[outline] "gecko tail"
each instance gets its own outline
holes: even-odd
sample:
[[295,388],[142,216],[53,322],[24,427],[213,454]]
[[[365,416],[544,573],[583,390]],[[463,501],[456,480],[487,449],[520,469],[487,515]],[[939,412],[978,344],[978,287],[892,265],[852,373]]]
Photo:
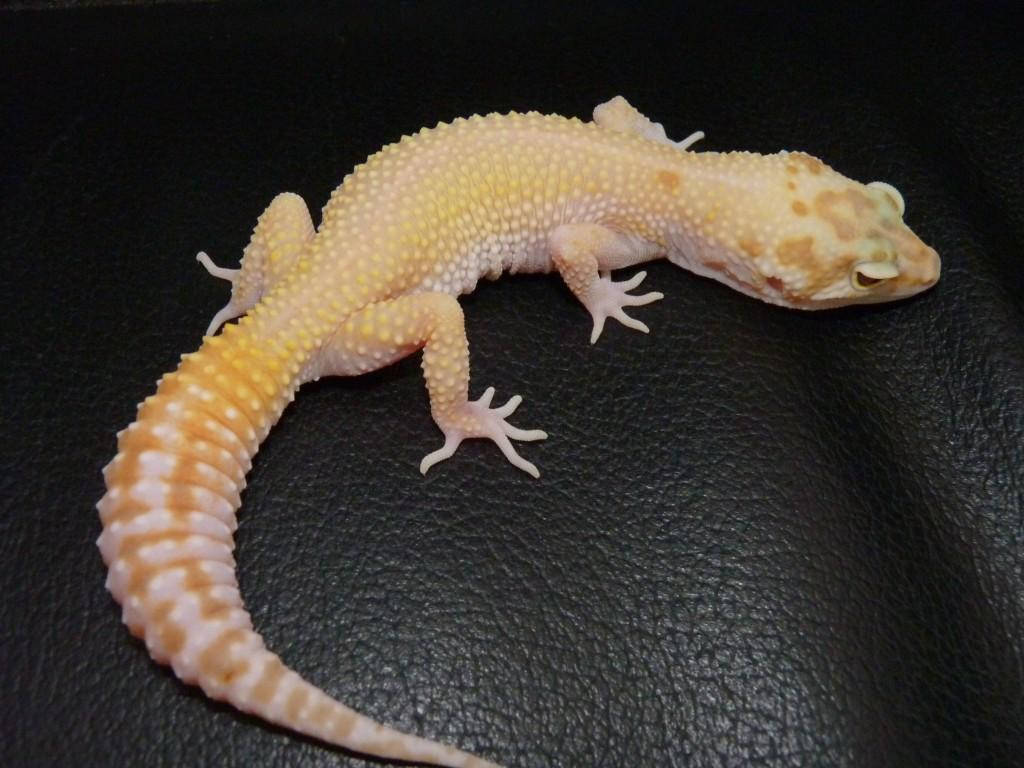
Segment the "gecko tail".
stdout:
[[237,508],[253,455],[298,388],[303,353],[281,347],[252,332],[251,316],[227,327],[219,337],[209,337],[197,352],[183,357],[179,368],[160,380],[156,393],[141,403],[136,421],[118,435],[118,452],[104,470],[107,491],[97,505],[103,528],[97,543],[108,569],[107,588],[123,608],[123,620],[133,634],[143,639],[153,659],[169,665],[182,681],[200,686],[207,695],[279,725],[347,749],[377,757],[458,768],[494,768],[498,766],[457,749],[386,727],[348,708],[286,666],[256,632],[240,595],[233,555]]

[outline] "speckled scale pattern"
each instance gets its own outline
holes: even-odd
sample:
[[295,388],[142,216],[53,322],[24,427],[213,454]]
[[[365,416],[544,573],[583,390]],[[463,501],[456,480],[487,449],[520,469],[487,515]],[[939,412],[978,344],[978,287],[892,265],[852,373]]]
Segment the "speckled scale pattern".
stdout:
[[513,465],[539,477],[537,468],[518,454],[512,442],[545,439],[545,433],[508,424],[520,397],[492,408],[493,387],[470,401],[469,350],[457,295],[505,272],[545,272],[556,269],[593,317],[595,342],[608,316],[638,331],[647,327],[624,311],[661,298],[661,293],[631,294],[644,275],[618,284],[609,271],[662,256],[761,299],[802,309],[898,298],[922,290],[938,279],[938,257],[901,223],[903,201],[889,185],[859,185],[804,154],[692,153],[667,139],[663,131],[620,98],[595,110],[595,123],[533,113],[475,117],[427,129],[381,150],[347,176],[330,198],[316,233],[304,202],[295,194],[279,194],[259,219],[239,270],[206,267],[232,282],[232,301],[213,318],[211,333],[226,319],[245,313],[165,376],[118,439],[118,452],[104,471],[107,492],[97,505],[104,529],[97,543],[109,571],[107,587],[123,609],[123,620],[157,661],[169,664],[180,678],[248,712],[331,743],[380,757],[457,767],[486,768],[495,764],[443,745],[388,729],[336,702],[292,671],[263,645],[238,592],[233,554],[236,514],[252,456],[303,382],[325,375],[353,375],[373,370],[421,349],[432,414],[445,438],[443,447],[423,458],[421,472],[451,455],[464,438],[491,438]]

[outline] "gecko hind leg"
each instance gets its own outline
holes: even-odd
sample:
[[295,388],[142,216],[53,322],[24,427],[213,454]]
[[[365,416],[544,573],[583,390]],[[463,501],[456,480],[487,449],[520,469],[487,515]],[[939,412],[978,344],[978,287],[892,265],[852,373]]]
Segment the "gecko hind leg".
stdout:
[[308,209],[301,197],[291,193],[278,194],[259,218],[250,242],[243,252],[240,269],[233,269],[216,266],[205,252],[198,253],[196,258],[212,276],[230,281],[232,288],[231,299],[212,318],[205,335],[213,335],[222,324],[245,313],[285,276],[297,261],[300,253],[311,240],[315,232]]
[[519,455],[511,441],[532,441],[545,439],[547,435],[541,430],[524,430],[509,424],[507,420],[523,400],[518,394],[499,407],[490,407],[496,390],[490,386],[478,400],[469,400],[469,353],[462,309],[454,297],[439,293],[426,293],[399,297],[366,307],[345,320],[325,347],[313,375],[356,375],[384,367],[423,348],[422,368],[429,396],[432,417],[444,435],[444,446],[424,457],[419,470],[424,473],[437,463],[452,456],[464,439],[485,438],[492,440],[511,464],[535,477],[540,477],[537,467]]
[[[216,266],[205,252],[201,251],[195,257],[212,276],[227,280],[234,286],[241,269],[230,269]],[[242,313],[232,299],[213,316],[204,335],[210,336],[214,334],[221,325]]]

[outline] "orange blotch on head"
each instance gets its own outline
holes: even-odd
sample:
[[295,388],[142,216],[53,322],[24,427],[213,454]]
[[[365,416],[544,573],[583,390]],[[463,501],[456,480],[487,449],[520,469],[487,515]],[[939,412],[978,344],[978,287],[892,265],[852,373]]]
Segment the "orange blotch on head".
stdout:
[[673,191],[678,188],[680,181],[679,175],[673,171],[661,170],[656,175],[656,179],[660,186],[669,191]]
[[791,156],[793,160],[813,175],[818,175],[822,173],[826,166],[821,160],[805,153],[793,153]]
[[792,204],[792,209],[795,214],[799,216],[805,216],[808,214],[809,210],[808,206],[803,202],[799,200],[795,200]]
[[863,224],[868,215],[877,208],[877,203],[866,195],[853,188],[838,192],[826,189],[817,195],[813,203],[816,214],[832,226],[840,240],[852,240],[857,236],[857,232],[863,229]]
[[797,268],[807,273],[816,273],[818,269],[818,260],[814,251],[814,238],[809,236],[784,240],[776,250],[779,263],[784,266]]
[[738,247],[748,256],[753,259],[759,257],[763,251],[761,244],[755,240],[744,238],[738,240]]
[[[776,255],[780,265],[799,270],[803,275],[801,292],[805,297],[830,285],[839,278],[849,272],[856,260],[852,253],[846,253],[836,256],[830,256],[824,259],[816,252],[814,240],[810,235],[782,241],[776,250]],[[784,293],[790,300],[797,302],[802,297],[794,296],[788,288]]]

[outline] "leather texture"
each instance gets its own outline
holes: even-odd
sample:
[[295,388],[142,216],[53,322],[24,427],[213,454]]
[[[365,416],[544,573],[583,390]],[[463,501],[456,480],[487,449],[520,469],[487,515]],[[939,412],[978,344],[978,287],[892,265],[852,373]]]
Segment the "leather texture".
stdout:
[[548,430],[550,439],[521,449],[543,472],[538,482],[508,466],[493,446],[474,440],[423,479],[417,461],[439,445],[415,359],[358,380],[325,380],[305,388],[258,454],[244,499],[236,549],[243,594],[269,647],[349,705],[397,727],[472,749],[511,767],[1014,765],[1024,753],[1024,331],[1021,61],[1009,12],[862,8],[856,13],[777,13],[746,3],[742,9],[568,5],[560,10],[404,3],[314,11],[247,4],[1,12],[3,359],[0,676],[0,763],[6,766],[69,765],[365,766],[365,762],[216,705],[153,663],[120,623],[95,545],[102,468],[153,382],[193,348],[228,292],[193,261],[200,248],[226,266],[236,262],[259,213],[279,190],[298,191],[316,213],[346,172],[381,145],[438,120],[478,112],[534,109],[587,117],[594,105],[620,92],[676,138],[705,129],[703,149],[806,150],[860,181],[887,180],[905,195],[908,222],[945,260],[938,288],[902,304],[807,314],[770,307],[661,262],[650,267],[646,286],[667,298],[635,313],[653,328],[648,337],[612,324],[591,348],[588,317],[556,277],[504,278],[464,298],[476,396],[488,385],[525,398],[514,423]]

